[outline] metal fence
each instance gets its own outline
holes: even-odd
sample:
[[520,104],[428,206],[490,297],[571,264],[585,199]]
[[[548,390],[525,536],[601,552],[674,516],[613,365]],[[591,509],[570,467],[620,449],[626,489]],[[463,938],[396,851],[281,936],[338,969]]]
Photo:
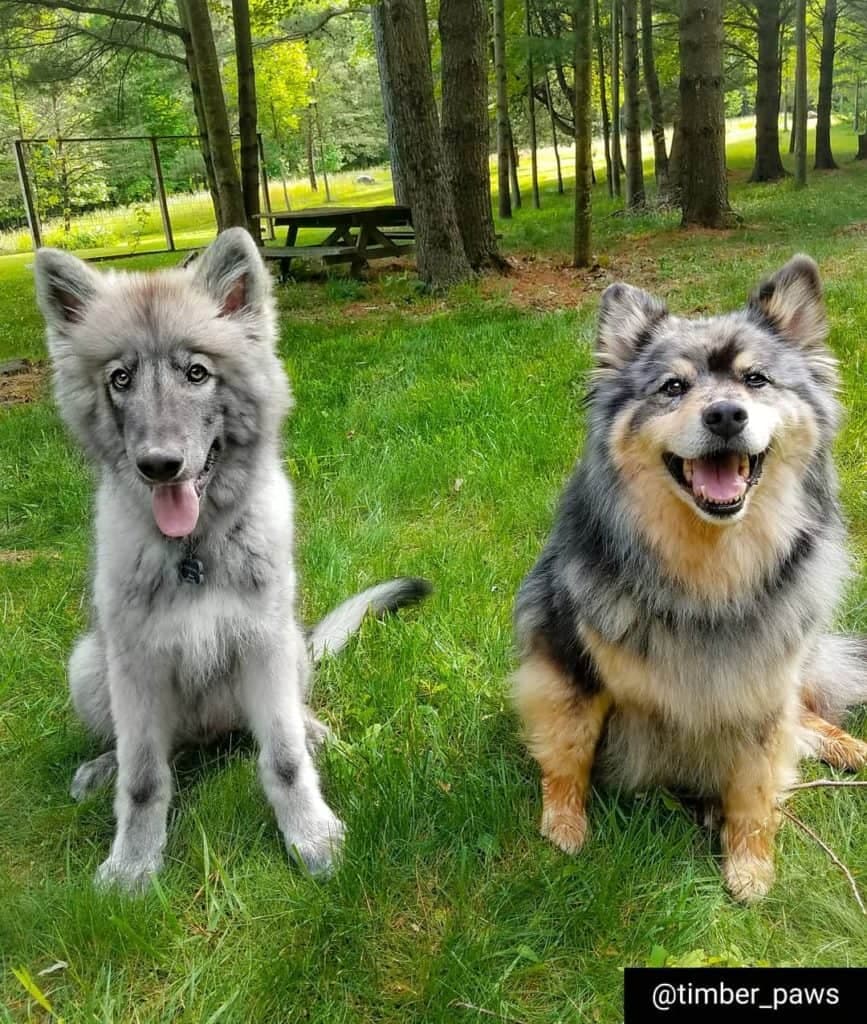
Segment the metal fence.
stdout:
[[[48,244],[94,259],[196,248],[209,242],[216,236],[216,223],[198,136],[192,135],[161,136],[34,138],[12,142],[20,187],[22,209],[28,228],[16,226],[15,209],[0,228],[0,253],[28,251]],[[268,191],[262,188],[263,209],[268,210]]]

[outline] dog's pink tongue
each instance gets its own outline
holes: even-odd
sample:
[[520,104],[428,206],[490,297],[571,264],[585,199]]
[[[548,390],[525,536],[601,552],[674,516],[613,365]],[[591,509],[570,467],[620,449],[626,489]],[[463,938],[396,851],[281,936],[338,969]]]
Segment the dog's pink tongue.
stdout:
[[744,492],[747,483],[739,473],[740,459],[737,454],[715,459],[694,459],[692,485],[694,494],[701,496],[703,490],[705,498],[720,503],[735,502]]
[[191,533],[196,525],[199,513],[199,501],[194,484],[191,480],[176,484],[170,484],[156,487],[153,492],[152,504],[154,517],[158,527],[163,534],[170,537],[184,537]]

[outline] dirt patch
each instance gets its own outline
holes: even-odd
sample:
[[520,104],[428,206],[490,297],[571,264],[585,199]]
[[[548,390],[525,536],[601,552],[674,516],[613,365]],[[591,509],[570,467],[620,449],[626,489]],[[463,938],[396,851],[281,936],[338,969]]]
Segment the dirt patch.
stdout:
[[838,228],[833,232],[835,235],[848,237],[855,236],[867,236],[867,221],[859,221]]
[[25,359],[0,363],[0,406],[4,407],[34,402],[43,397],[47,387],[48,369],[46,364]]
[[46,552],[33,549],[20,549],[16,550],[6,549],[0,549],[0,564],[5,565],[31,565],[39,556],[44,556],[54,560],[59,559],[60,555],[56,552]]

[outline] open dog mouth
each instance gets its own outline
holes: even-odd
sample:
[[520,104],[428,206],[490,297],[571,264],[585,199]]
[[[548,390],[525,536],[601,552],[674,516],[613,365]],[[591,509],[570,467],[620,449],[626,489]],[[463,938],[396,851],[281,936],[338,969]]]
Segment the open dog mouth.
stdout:
[[708,514],[720,518],[735,516],[744,506],[748,492],[761,478],[766,451],[755,454],[728,451],[694,459],[684,459],[672,453],[666,453],[663,457],[666,466],[677,483],[691,495],[697,507]]
[[211,475],[220,450],[220,442],[217,438],[210,447],[202,471],[194,478],[156,486],[152,492],[152,507],[154,518],[159,529],[166,536],[174,538],[184,537],[193,532],[198,521],[201,499]]

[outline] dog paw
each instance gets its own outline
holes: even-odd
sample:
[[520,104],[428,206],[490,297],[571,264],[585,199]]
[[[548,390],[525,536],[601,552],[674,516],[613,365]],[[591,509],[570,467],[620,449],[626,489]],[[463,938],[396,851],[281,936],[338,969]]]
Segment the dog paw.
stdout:
[[305,709],[304,721],[306,748],[311,757],[315,757],[322,746],[329,740],[332,735],[331,729],[314,715],[309,709]]
[[856,772],[867,766],[867,743],[844,732],[841,739],[833,744],[833,758],[826,758],[832,766],[842,770]]
[[128,861],[110,856],[97,870],[94,881],[96,888],[103,891],[117,890],[129,895],[139,895],[145,892],[161,866],[161,862],[145,861]]
[[81,802],[94,791],[106,785],[114,775],[117,767],[115,752],[110,751],[92,760],[82,763],[76,771],[70,786],[70,795],[74,801]]
[[722,872],[725,885],[734,899],[745,904],[755,903],[764,898],[772,887],[775,875],[773,860],[747,855],[729,855],[724,861]]
[[540,829],[541,834],[555,845],[568,854],[576,854],[581,850],[588,836],[588,823],[586,814],[582,813],[555,811],[544,809]]
[[302,834],[291,838],[287,837],[287,847],[291,858],[300,860],[311,875],[328,876],[333,872],[343,844],[345,832],[345,826],[335,815],[326,808],[326,813],[319,818],[308,823]]

